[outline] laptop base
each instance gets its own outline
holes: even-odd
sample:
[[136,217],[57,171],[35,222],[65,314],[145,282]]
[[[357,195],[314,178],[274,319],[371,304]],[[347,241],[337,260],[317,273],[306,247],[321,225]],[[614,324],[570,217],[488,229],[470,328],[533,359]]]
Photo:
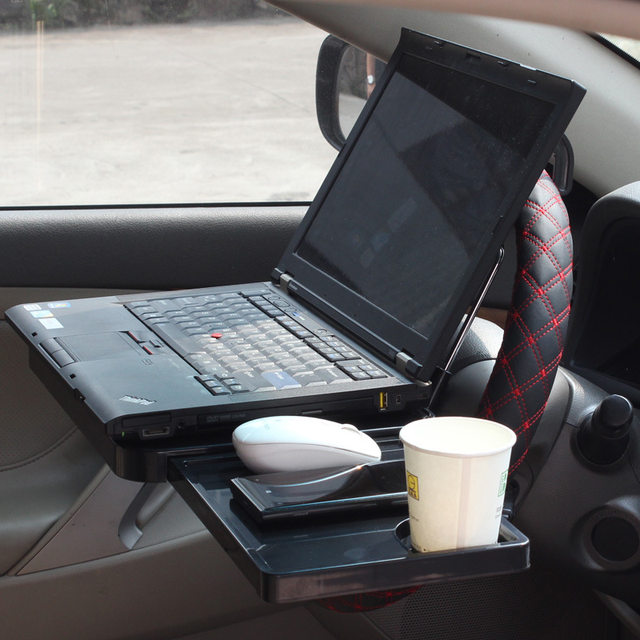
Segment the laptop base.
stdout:
[[[119,441],[107,435],[103,424],[85,404],[79,401],[65,384],[63,380],[48,364],[37,350],[30,346],[29,353],[29,366],[78,428],[92,444],[115,474],[124,479],[141,482],[163,482],[167,480],[168,461],[175,456],[219,455],[223,457],[234,454],[230,436],[236,424],[220,425],[195,435],[175,436],[171,438],[142,441],[137,438],[127,441]],[[353,414],[341,412],[334,415],[335,419],[347,419],[358,426],[384,428],[392,421],[402,424],[424,416],[423,410],[417,409],[394,413],[392,417],[385,413],[363,415],[356,403],[353,409]],[[322,416],[331,419],[331,413],[323,412]]]

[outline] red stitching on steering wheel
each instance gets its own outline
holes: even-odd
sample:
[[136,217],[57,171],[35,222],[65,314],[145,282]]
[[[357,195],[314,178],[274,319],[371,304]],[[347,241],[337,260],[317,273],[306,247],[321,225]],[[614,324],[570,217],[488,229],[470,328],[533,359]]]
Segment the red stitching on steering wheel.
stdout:
[[522,210],[517,226],[518,269],[502,345],[481,402],[478,415],[500,422],[514,430],[519,435],[512,454],[511,473],[521,464],[525,457],[539,421],[543,414],[562,355],[568,323],[573,282],[572,270],[573,252],[568,214],[560,195],[550,177],[544,172]]

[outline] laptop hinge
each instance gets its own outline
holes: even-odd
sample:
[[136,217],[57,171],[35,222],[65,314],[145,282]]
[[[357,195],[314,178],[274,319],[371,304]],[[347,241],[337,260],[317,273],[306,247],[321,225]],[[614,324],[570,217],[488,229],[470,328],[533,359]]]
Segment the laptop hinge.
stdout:
[[285,293],[289,293],[289,286],[293,278],[292,276],[286,273],[282,273],[279,278],[279,285],[281,286]]
[[400,352],[396,354],[395,363],[397,369],[404,375],[414,378],[420,369],[419,363],[413,359],[410,355],[404,352]]

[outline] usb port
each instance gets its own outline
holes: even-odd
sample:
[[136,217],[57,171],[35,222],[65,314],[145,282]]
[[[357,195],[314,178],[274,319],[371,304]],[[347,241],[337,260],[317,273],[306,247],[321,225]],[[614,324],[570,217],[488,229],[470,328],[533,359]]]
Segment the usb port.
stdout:
[[151,439],[165,437],[170,435],[171,430],[171,426],[163,426],[165,427],[146,428],[142,430],[141,435],[141,439]]
[[387,392],[380,392],[378,396],[377,403],[377,408],[381,411],[383,411],[387,409],[389,400]]

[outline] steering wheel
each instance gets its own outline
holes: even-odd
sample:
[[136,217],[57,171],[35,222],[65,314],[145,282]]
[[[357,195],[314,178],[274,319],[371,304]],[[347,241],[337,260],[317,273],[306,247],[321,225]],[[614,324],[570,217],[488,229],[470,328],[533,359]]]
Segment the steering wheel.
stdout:
[[[517,440],[512,452],[510,474],[522,463],[546,406],[562,355],[568,325],[573,284],[573,248],[568,214],[557,187],[547,173],[543,172],[523,207],[516,227],[517,249],[517,268],[512,297],[501,345],[492,372],[481,399],[477,415],[504,424],[516,432]],[[386,606],[416,591],[419,586],[331,598],[320,602],[330,610],[345,612],[364,612]]]
[[516,228],[517,238],[517,269],[512,298],[501,346],[491,375],[481,400],[478,416],[493,420],[510,427],[518,436],[511,457],[510,474],[523,462],[546,405],[562,356],[569,318],[573,283],[573,248],[568,214],[559,192],[546,171],[541,176],[522,209]]

